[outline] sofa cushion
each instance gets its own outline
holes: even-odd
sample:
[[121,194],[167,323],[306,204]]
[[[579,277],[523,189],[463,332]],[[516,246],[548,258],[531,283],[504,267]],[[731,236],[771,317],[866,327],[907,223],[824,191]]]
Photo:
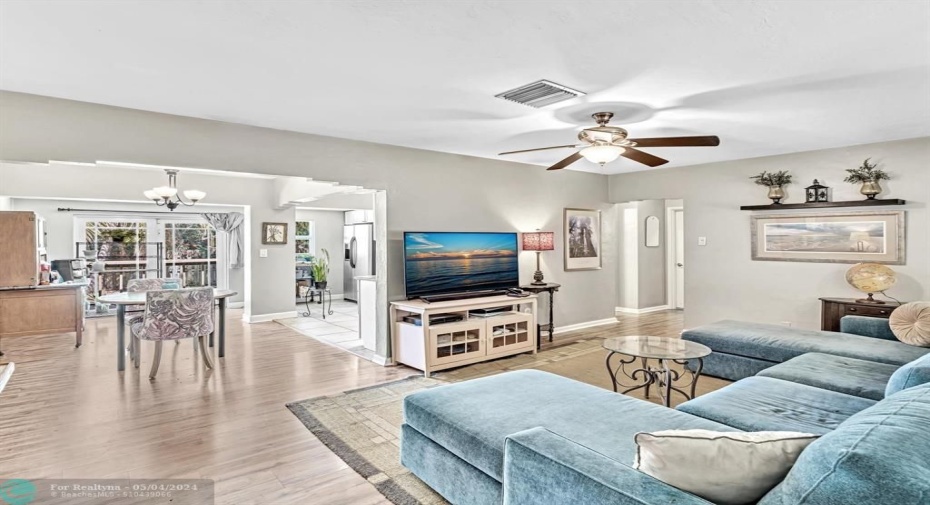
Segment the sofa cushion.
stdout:
[[862,504],[927,504],[930,497],[930,437],[926,432],[930,423],[930,383],[902,391],[851,417],[835,430],[823,436],[805,449],[786,478],[760,501],[758,505],[833,505],[839,503]]
[[885,395],[889,396],[902,390],[915,386],[927,383],[930,383],[930,353],[901,367],[891,376],[887,384]]
[[821,435],[834,429],[850,416],[875,404],[875,401],[777,379],[757,376],[748,378],[679,405],[677,410],[724,424],[743,431],[795,431]]
[[883,318],[852,315],[848,315],[840,318],[840,332],[893,341],[898,340],[892,331],[888,319]]
[[[779,379],[878,401],[885,397],[885,390],[889,380],[898,368],[898,366],[820,353],[807,353],[761,371],[756,375]],[[925,357],[930,358],[930,353]]]
[[726,320],[683,331],[682,339],[698,342],[707,346],[717,353],[724,353],[755,358],[772,362],[783,362],[807,352],[818,352],[896,365],[903,365],[928,353],[930,349],[912,346],[899,342],[842,333],[799,329],[777,325]]
[[634,434],[643,431],[698,428],[721,431],[733,431],[730,427],[658,405],[548,373],[534,370],[512,372],[434,388],[409,395],[404,399],[404,414],[406,424],[497,480],[501,482],[505,437],[533,427],[542,427],[618,461],[631,465],[636,452]]

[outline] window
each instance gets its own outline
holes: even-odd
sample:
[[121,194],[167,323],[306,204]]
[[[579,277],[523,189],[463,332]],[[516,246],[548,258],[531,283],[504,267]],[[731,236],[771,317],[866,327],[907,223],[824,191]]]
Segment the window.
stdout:
[[165,222],[164,227],[165,261],[167,277],[180,278],[185,287],[201,287],[210,286],[217,287],[217,248],[216,231],[206,223],[188,222]]
[[84,241],[78,243],[76,255],[81,256],[82,250],[95,252],[88,258],[93,261],[103,261],[105,271],[97,276],[99,283],[94,285],[95,294],[107,294],[123,290],[130,279],[158,275],[158,249],[157,244],[147,242],[148,236],[148,222],[144,220],[102,220],[78,219],[76,230],[83,230],[81,237]]
[[296,221],[295,244],[295,248],[296,258],[298,262],[308,262],[315,250],[314,221]]

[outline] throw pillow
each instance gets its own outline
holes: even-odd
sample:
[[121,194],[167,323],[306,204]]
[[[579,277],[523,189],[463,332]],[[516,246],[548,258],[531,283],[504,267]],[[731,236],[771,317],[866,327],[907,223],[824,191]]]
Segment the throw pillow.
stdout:
[[930,347],[930,302],[911,302],[900,306],[893,311],[889,319],[889,325],[893,333],[901,342],[916,346]]
[[755,503],[785,477],[804,448],[816,439],[817,435],[794,432],[722,432],[694,429],[690,430],[671,430],[636,434],[637,453],[634,468],[675,487],[722,505],[734,505]]

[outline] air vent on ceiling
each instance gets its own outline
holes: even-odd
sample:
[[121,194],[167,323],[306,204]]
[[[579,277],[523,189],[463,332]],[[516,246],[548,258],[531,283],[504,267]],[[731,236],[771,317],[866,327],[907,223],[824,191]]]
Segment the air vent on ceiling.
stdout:
[[541,80],[495,95],[496,97],[526,105],[536,108],[539,108],[570,99],[585,95],[585,93],[547,80]]

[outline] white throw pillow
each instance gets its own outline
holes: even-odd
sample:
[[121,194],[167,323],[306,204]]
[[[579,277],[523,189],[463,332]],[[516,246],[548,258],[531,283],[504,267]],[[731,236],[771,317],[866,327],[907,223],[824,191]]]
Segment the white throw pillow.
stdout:
[[691,430],[671,430],[636,434],[637,453],[634,468],[668,484],[722,505],[736,505],[756,502],[785,477],[804,448],[816,439],[817,435],[794,432],[723,432],[695,429]]

